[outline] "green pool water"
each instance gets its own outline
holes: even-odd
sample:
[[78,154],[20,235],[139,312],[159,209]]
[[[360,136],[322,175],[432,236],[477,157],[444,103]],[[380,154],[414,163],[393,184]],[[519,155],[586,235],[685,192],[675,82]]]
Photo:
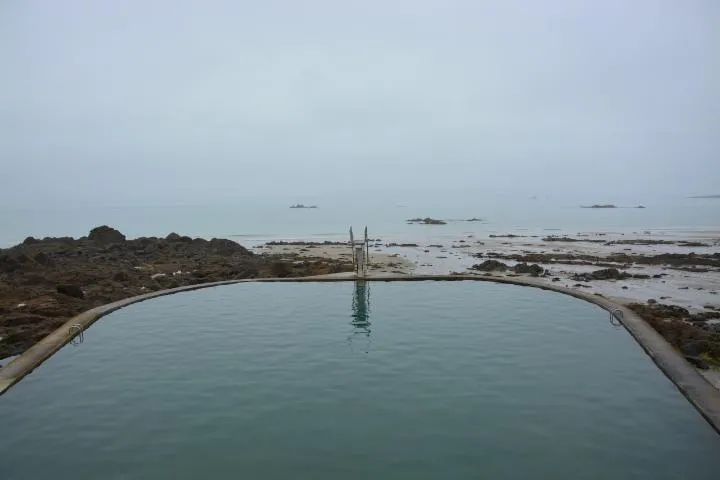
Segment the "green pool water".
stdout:
[[361,288],[352,283],[242,284],[183,293],[137,304],[109,315],[89,329],[81,346],[68,346],[0,398],[0,479],[191,479],[202,478],[315,479],[488,479],[617,479],[720,479],[720,439],[622,327],[611,326],[606,311],[567,296],[524,287],[474,282],[413,282],[409,283],[371,283]]

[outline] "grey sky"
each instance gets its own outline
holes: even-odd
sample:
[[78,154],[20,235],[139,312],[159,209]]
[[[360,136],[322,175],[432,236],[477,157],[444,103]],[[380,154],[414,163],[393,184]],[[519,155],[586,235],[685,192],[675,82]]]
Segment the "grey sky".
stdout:
[[115,202],[131,198],[171,201],[184,196],[208,198],[265,193],[294,195],[343,191],[350,186],[348,175],[356,161],[365,165],[361,174],[377,191],[398,188],[431,189],[486,187],[490,190],[601,192],[636,188],[646,194],[680,195],[718,191],[720,183],[720,5],[716,0],[494,1],[405,0],[397,1],[188,1],[6,0],[0,3],[0,159],[2,166],[1,202],[79,200],[101,197]]

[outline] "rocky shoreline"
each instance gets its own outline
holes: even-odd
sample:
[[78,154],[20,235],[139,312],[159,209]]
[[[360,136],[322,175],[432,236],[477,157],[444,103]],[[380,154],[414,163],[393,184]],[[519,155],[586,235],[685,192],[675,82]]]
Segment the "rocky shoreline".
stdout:
[[[447,239],[448,244],[372,240],[371,273],[415,274],[446,274],[459,273],[498,276],[530,276],[613,299],[637,312],[699,369],[717,369],[720,365],[720,236],[717,232],[689,238],[646,236],[631,238],[610,232],[580,233],[555,235],[530,235],[523,233],[494,233],[481,240],[470,234]],[[165,238],[147,237],[129,240],[117,230],[104,226],[92,230],[88,236],[79,239],[65,238],[26,239],[22,244],[0,251],[0,359],[20,353],[76,314],[99,305],[150,291],[220,280],[267,277],[294,277],[352,271],[351,256],[346,242],[328,241],[276,241],[257,246],[254,251],[229,240],[191,238],[172,233]],[[720,372],[716,372],[715,385],[720,387]]]
[[75,315],[91,308],[124,298],[156,290],[223,280],[266,277],[294,277],[344,272],[352,270],[351,261],[340,258],[324,258],[305,256],[301,259],[291,254],[257,254],[231,240],[192,238],[172,233],[165,238],[149,237],[129,239],[113,228],[102,226],[92,230],[87,237],[76,239],[68,237],[36,239],[29,237],[19,245],[0,250],[0,360],[21,353]]

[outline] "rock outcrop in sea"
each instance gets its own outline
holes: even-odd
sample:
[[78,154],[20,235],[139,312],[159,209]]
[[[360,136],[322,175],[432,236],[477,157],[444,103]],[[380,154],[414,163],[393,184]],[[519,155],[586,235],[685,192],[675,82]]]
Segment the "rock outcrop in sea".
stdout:
[[443,220],[428,217],[423,218],[416,218],[408,219],[406,222],[410,224],[415,224],[436,225],[445,225],[447,222]]

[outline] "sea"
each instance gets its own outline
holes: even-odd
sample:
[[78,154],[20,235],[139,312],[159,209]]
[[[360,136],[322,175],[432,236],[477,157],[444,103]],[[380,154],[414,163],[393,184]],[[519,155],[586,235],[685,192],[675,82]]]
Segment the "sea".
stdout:
[[[358,236],[367,225],[369,237],[392,241],[416,241],[472,234],[476,235],[531,232],[545,234],[592,232],[616,232],[646,234],[667,234],[671,232],[713,234],[720,231],[720,199],[708,198],[659,197],[641,204],[636,199],[615,197],[598,201],[571,198],[474,193],[470,191],[453,194],[416,194],[409,196],[378,194],[329,195],[299,199],[288,196],[271,196],[203,201],[149,202],[145,204],[94,202],[37,206],[0,206],[0,247],[8,247],[23,241],[27,237],[65,236],[82,237],[98,225],[108,225],[118,229],[129,238],[144,236],[165,236],[172,232],[195,237],[230,238],[248,247],[274,240],[346,240],[351,225]],[[426,225],[408,224],[407,219],[431,217],[447,221],[447,225]],[[580,207],[606,203],[617,205],[615,209],[592,209]],[[315,209],[289,209],[295,203],[319,206]]]

